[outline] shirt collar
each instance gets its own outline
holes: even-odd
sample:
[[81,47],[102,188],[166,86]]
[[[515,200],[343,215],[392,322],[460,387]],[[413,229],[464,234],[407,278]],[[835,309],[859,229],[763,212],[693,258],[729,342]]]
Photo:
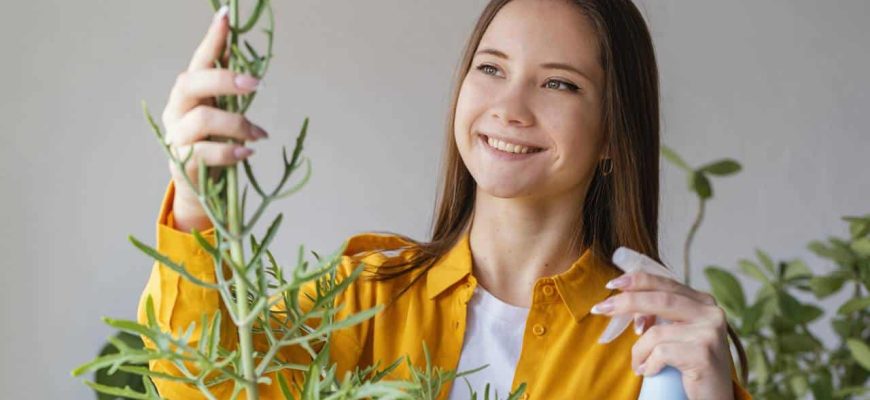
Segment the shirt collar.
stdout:
[[[605,284],[610,280],[621,274],[619,269],[597,259],[590,249],[586,249],[574,263],[565,271],[556,275],[538,279],[553,281],[562,300],[574,318],[578,322],[589,313],[591,307],[612,294],[614,290],[605,288]],[[472,258],[471,254],[468,228],[453,247],[431,267],[427,274],[427,294],[429,299],[433,299],[450,287],[472,273]]]

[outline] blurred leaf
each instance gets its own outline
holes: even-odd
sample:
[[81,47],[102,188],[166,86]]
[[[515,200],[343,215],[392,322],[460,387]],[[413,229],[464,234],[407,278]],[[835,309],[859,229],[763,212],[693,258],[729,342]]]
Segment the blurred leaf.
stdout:
[[853,239],[863,237],[869,233],[870,233],[870,214],[863,217],[843,217],[842,219],[849,222],[850,234]]
[[837,390],[834,394],[835,398],[843,398],[847,396],[859,395],[870,392],[870,387],[856,386],[851,387],[847,387]]
[[692,168],[674,151],[665,145],[661,145],[660,152],[666,159],[679,168],[684,170],[688,172],[692,172]]
[[699,172],[694,172],[690,177],[690,187],[694,192],[698,194],[701,199],[707,199],[711,198],[713,194],[711,185],[707,177],[703,173]]
[[833,275],[826,276],[812,277],[808,283],[816,297],[822,299],[838,291],[842,286],[845,281],[844,277]]
[[811,277],[812,273],[808,266],[801,260],[797,259],[785,263],[785,269],[783,279],[787,281],[803,278]]
[[813,375],[810,385],[814,398],[818,400],[827,399],[832,399],[834,389],[833,387],[832,376],[829,370],[823,367],[818,369]]
[[762,264],[771,274],[775,274],[776,272],[774,263],[771,258],[767,253],[760,249],[756,248],[755,252],[758,258]]
[[802,309],[796,319],[796,322],[801,323],[808,323],[813,321],[820,317],[824,314],[824,311],[820,308],[814,305],[808,304],[803,304],[801,307]]
[[870,297],[866,297],[862,298],[853,298],[841,305],[837,311],[838,314],[845,315],[860,310],[866,310],[870,305]]
[[746,259],[740,259],[738,264],[743,272],[748,275],[763,283],[769,283],[770,281],[768,277],[762,272],[758,265],[751,261]]
[[809,388],[808,378],[806,374],[798,372],[797,374],[791,376],[789,380],[789,385],[794,393],[798,397],[802,397],[808,392]]
[[779,291],[777,295],[778,305],[780,310],[784,317],[796,322],[799,322],[799,315],[802,310],[803,312],[803,305],[796,299],[785,291]]
[[738,317],[742,315],[746,305],[745,297],[742,287],[733,274],[721,268],[714,266],[710,266],[705,269],[705,274],[711,285],[712,293],[720,305],[734,317]]
[[850,337],[850,321],[842,318],[838,319],[831,320],[832,327],[837,334],[842,338]]
[[794,353],[809,352],[813,351],[818,347],[818,343],[809,335],[797,333],[790,334],[785,334],[779,338],[782,350],[787,353]]
[[870,348],[863,340],[851,338],[847,340],[847,345],[854,359],[864,368],[870,372]]
[[862,257],[870,257],[870,237],[864,237],[851,242],[850,248],[856,253]]
[[748,360],[750,365],[750,369],[753,373],[757,381],[763,382],[767,382],[769,377],[769,371],[766,359],[764,354],[758,346],[753,346],[749,348],[748,355]]
[[764,299],[764,300],[759,301],[749,307],[747,307],[743,314],[742,323],[740,330],[742,335],[748,335],[759,330],[760,323],[764,308],[768,300]]
[[730,159],[724,159],[706,165],[701,167],[700,171],[713,175],[722,176],[726,176],[734,174],[740,171],[741,167],[739,163],[734,160]]

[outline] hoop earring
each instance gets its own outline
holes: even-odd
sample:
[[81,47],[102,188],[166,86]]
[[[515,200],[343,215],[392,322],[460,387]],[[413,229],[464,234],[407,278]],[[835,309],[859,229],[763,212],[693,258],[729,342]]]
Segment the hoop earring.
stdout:
[[606,176],[611,174],[613,170],[613,163],[611,158],[607,158],[603,160],[602,160],[601,164],[602,176]]

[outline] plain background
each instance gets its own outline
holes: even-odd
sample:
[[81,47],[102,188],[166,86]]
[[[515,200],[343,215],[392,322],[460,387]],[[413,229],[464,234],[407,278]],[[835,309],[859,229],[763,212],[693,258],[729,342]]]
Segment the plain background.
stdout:
[[[6,399],[93,398],[86,387],[68,371],[93,357],[111,331],[99,317],[133,318],[152,263],[126,240],[129,234],[153,244],[158,206],[169,178],[165,158],[141,113],[140,101],[145,99],[158,117],[177,73],[183,70],[212,17],[207,1],[42,0],[12,3],[4,7],[4,53],[0,76],[4,94],[0,111],[0,185],[2,204],[0,303],[0,383]],[[809,240],[848,235],[840,216],[870,213],[870,184],[867,173],[870,151],[869,72],[870,1],[681,1],[647,0],[640,3],[654,37],[661,70],[663,142],[679,151],[693,166],[728,156],[739,160],[745,168],[738,176],[714,180],[715,193],[693,251],[695,285],[707,291],[702,268],[713,263],[735,270],[737,262],[762,247],[779,260],[803,257],[815,271],[827,271],[831,266],[805,250]],[[334,250],[347,235],[370,230],[389,230],[424,239],[428,237],[452,77],[462,46],[485,2],[481,0],[425,1],[420,0],[322,1],[276,1],[276,57],[249,116],[270,131],[272,139],[256,145],[255,167],[264,181],[275,182],[281,144],[292,144],[305,116],[312,118],[305,152],[312,160],[313,178],[299,194],[272,206],[286,216],[275,246],[280,260],[294,260],[299,243],[322,253]],[[661,246],[665,261],[679,268],[682,243],[697,207],[681,171],[662,161]],[[824,323],[813,327],[829,341],[833,338]]]

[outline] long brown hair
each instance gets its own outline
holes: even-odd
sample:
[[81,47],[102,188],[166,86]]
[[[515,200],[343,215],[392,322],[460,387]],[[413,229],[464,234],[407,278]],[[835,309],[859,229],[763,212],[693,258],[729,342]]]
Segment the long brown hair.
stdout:
[[[590,20],[598,35],[601,65],[605,73],[605,88],[602,99],[604,137],[612,165],[612,173],[603,176],[601,162],[597,167],[583,204],[583,213],[571,240],[572,249],[579,245],[591,251],[596,259],[609,262],[610,256],[620,246],[626,246],[661,262],[658,245],[659,167],[660,138],[658,69],[651,36],[643,17],[631,0],[569,0]],[[393,258],[364,276],[371,280],[388,280],[415,270],[420,271],[396,297],[400,296],[432,267],[436,261],[455,245],[470,221],[473,213],[476,183],[460,157],[454,137],[454,121],[459,91],[484,32],[500,9],[511,0],[491,0],[482,12],[467,43],[454,77],[451,105],[447,116],[444,152],[430,241],[416,241],[404,235],[387,232],[411,243],[412,255],[407,259]],[[738,337],[729,324],[728,331],[738,351],[744,383],[747,375],[745,352]]]

